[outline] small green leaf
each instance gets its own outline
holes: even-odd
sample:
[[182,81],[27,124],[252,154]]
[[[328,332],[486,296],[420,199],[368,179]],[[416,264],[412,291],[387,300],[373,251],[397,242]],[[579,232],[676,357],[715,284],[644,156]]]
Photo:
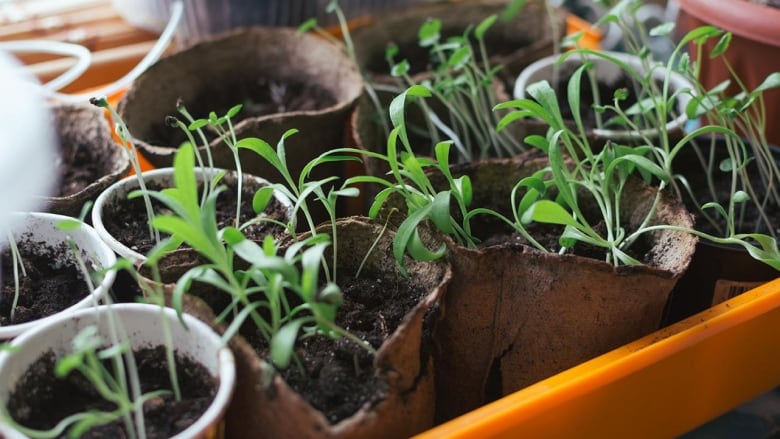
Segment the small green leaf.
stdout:
[[240,112],[243,106],[242,104],[237,104],[229,109],[226,115],[226,117],[232,119],[237,114]]
[[253,197],[252,202],[253,211],[257,214],[262,213],[268,206],[273,196],[274,192],[274,188],[271,186],[263,186],[255,192]]
[[64,219],[57,222],[56,225],[57,229],[64,231],[70,231],[78,229],[81,226],[82,222],[77,219],[73,218],[67,218],[69,219]]
[[493,25],[496,21],[498,17],[494,13],[494,15],[489,16],[482,21],[475,29],[474,33],[476,40],[483,40],[485,34]]
[[436,194],[432,203],[430,216],[432,221],[440,231],[446,234],[450,234],[454,233],[454,229],[452,225],[450,211],[450,203],[451,195],[450,191],[443,191]]
[[431,19],[429,18],[420,28],[418,32],[419,44],[422,47],[428,47],[437,43],[440,39],[441,21],[437,19]]
[[724,53],[728,48],[730,44],[733,35],[729,32],[725,32],[721,37],[714,47],[709,56],[712,59]]
[[668,22],[656,26],[649,30],[649,36],[653,37],[664,36],[669,35],[674,30],[675,24],[674,22]]
[[546,152],[548,149],[549,145],[548,145],[546,137],[536,134],[525,136],[524,141],[525,143],[538,149]]
[[735,203],[741,203],[746,202],[750,200],[750,196],[747,192],[740,190],[738,190],[733,194],[732,199]]
[[312,17],[302,23],[298,26],[297,31],[298,34],[302,34],[314,29],[318,26],[317,19],[314,17]]
[[724,158],[719,164],[719,169],[724,172],[729,172],[733,170],[734,168],[734,164],[731,158]]
[[471,49],[468,45],[464,45],[454,52],[446,64],[451,68],[457,70],[463,69],[471,60]]
[[523,223],[529,223],[533,221],[537,222],[564,225],[569,225],[575,227],[579,227],[579,223],[572,217],[572,215],[559,204],[550,200],[540,200],[529,207],[527,211],[523,213],[522,219]]
[[406,60],[402,60],[402,61],[393,65],[391,69],[391,76],[396,77],[402,77],[408,74],[410,67],[410,63]]
[[273,335],[270,345],[270,357],[274,365],[281,369],[285,369],[289,366],[294,350],[295,343],[297,339],[300,328],[304,322],[303,320],[294,320],[281,327],[277,333]]
[[196,131],[208,125],[208,121],[204,119],[197,119],[190,123],[187,127],[189,131]]
[[769,89],[780,87],[780,72],[774,72],[769,74],[765,79],[753,92],[754,93],[758,92],[762,92]]

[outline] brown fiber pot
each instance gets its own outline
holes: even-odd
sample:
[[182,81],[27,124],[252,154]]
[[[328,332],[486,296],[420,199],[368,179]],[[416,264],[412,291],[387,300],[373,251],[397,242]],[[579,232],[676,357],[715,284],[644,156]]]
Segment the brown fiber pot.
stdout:
[[[441,19],[443,39],[462,35],[468,28],[472,28],[490,15],[501,14],[509,2],[505,0],[461,0],[457,1],[433,1],[410,6],[375,18],[371,23],[355,30],[352,35],[354,40],[356,56],[361,68],[371,76],[389,76],[390,67],[385,58],[385,52],[390,42],[397,44],[404,59],[408,58],[412,66],[412,74],[419,73],[427,69],[424,64],[429,60],[424,48],[420,48],[418,42],[418,29],[429,18]],[[492,65],[504,65],[501,75],[508,81],[512,81],[525,65],[552,52],[552,35],[550,21],[542,0],[528,0],[519,15],[508,21],[498,20],[486,34],[486,42]],[[562,29],[563,21],[556,23]]]
[[[492,399],[515,391],[654,331],[659,327],[668,295],[690,261],[697,239],[689,234],[665,231],[654,234],[651,244],[652,265],[614,267],[603,261],[577,256],[541,252],[524,245],[508,243],[471,250],[450,243],[453,280],[442,306],[442,318],[436,330],[437,421],[443,421],[480,406]],[[544,165],[538,161],[520,157],[496,160],[453,168],[454,174],[470,174],[475,190],[472,206],[484,206],[508,213],[509,193],[515,182]],[[624,194],[625,223],[636,225],[648,208],[654,194],[653,189],[636,182]],[[692,227],[692,218],[682,205],[664,197],[654,221]]]
[[[450,267],[443,261],[429,263],[409,263],[410,282],[423,292],[421,300],[406,316],[400,325],[382,344],[374,359],[375,372],[388,386],[386,394],[378,403],[364,405],[357,413],[335,425],[330,424],[322,413],[316,410],[296,392],[291,389],[279,375],[269,376],[269,367],[246,342],[240,335],[230,342],[236,356],[239,385],[227,414],[226,438],[394,438],[407,437],[433,427],[434,418],[434,380],[430,341],[431,326],[440,300],[450,280]],[[358,218],[347,218],[338,221],[339,270],[342,276],[353,275],[368,250],[382,229],[382,225],[372,224]],[[398,282],[406,282],[400,275],[392,255],[392,232],[386,231],[369,257],[361,275],[381,279],[391,288]]]
[[59,194],[44,198],[47,212],[70,216],[78,217],[84,204],[89,201],[94,201],[103,190],[126,175],[130,169],[131,163],[128,151],[120,146],[113,140],[111,130],[102,110],[90,104],[72,104],[58,103],[51,106],[52,120],[58,137],[59,145],[56,167],[59,181],[57,186]]
[[[212,110],[221,115],[230,107],[241,103],[245,106],[233,121],[238,138],[257,137],[275,146],[285,131],[294,128],[300,131],[286,141],[288,167],[295,177],[307,162],[330,148],[343,146],[345,124],[349,113],[362,91],[362,78],[356,66],[339,47],[314,35],[297,33],[296,29],[276,27],[253,27],[224,34],[163,58],[137,78],[119,104],[119,111],[142,154],[156,167],[170,166],[177,147],[185,138],[179,129],[165,126],[165,116],[175,115],[184,121],[175,108],[179,98],[195,117],[206,117]],[[244,171],[275,182],[280,178],[276,170],[254,153],[242,150],[241,159]],[[260,83],[274,83],[275,95],[298,96],[294,101],[282,101],[290,110],[280,105],[262,108],[257,105],[265,103]],[[220,140],[213,140],[210,144],[217,167],[231,169],[235,167],[231,151]],[[338,175],[339,169],[323,167],[321,175]],[[303,94],[294,91],[303,87]],[[319,98],[312,102],[307,100],[313,97]]]

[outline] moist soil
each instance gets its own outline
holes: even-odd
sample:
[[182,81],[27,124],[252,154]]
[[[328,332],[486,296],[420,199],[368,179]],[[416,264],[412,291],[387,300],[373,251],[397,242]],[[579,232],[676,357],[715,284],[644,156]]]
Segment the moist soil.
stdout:
[[[242,108],[232,121],[233,125],[245,119],[281,113],[322,110],[337,104],[337,100],[325,89],[315,84],[288,82],[263,78],[249,78],[235,77],[222,80],[223,87],[211,87],[189,101],[181,101],[193,118],[207,118],[212,111],[219,116],[225,115],[229,109],[238,104],[242,104]],[[187,140],[183,132],[178,128],[170,127],[161,120],[159,124],[152,127],[150,137],[147,142],[154,145],[179,145]],[[208,130],[204,130],[210,142],[217,137]],[[171,114],[183,119],[172,107]]]
[[13,318],[11,314],[15,292],[13,261],[10,251],[6,247],[0,255],[2,265],[0,269],[0,326],[18,324],[36,320],[52,315],[73,305],[90,294],[89,288],[77,266],[71,262],[64,264],[55,261],[69,261],[68,255],[70,250],[65,243],[55,248],[43,243],[36,243],[19,239],[17,243],[26,275],[20,275],[19,296]]
[[81,144],[75,141],[63,143],[56,160],[56,173],[59,177],[58,192],[53,196],[63,197],[75,194],[83,190],[89,185],[111,172],[112,166],[111,162],[114,152],[106,148],[97,148],[88,144]]
[[[154,240],[150,237],[144,200],[140,197],[132,200],[124,200],[104,209],[103,221],[107,231],[117,240],[128,247],[141,254],[145,254],[155,246]],[[219,228],[231,225],[235,217],[237,198],[235,184],[227,180],[231,177],[227,176],[219,183],[226,185],[227,189],[221,192],[218,197],[217,208],[217,223]],[[283,233],[283,227],[264,221],[241,230],[248,239],[259,240],[268,235],[279,236]],[[240,222],[244,222],[257,216],[252,208],[251,202],[257,187],[249,187],[245,184],[242,191],[242,206],[240,216]],[[286,223],[287,213],[285,208],[277,199],[273,198],[264,212],[269,218],[281,219]],[[152,200],[152,205],[156,214],[171,213],[159,202]],[[164,188],[147,184],[147,189],[156,191]]]
[[[344,338],[334,340],[321,335],[317,335],[299,340],[296,348],[297,362],[293,361],[289,368],[280,372],[286,383],[316,409],[323,413],[330,423],[334,424],[353,415],[364,405],[375,405],[383,400],[387,391],[387,384],[377,376],[373,364],[374,356],[355,343]],[[424,297],[424,292],[411,289],[408,283],[400,279],[389,280],[381,277],[362,274],[360,278],[342,278],[339,282],[345,299],[336,316],[336,323],[372,345],[376,350],[398,328],[404,317]],[[267,349],[263,342],[252,336],[248,338],[262,358],[266,358]]]
[[[41,430],[50,429],[67,416],[89,410],[107,411],[117,409],[114,404],[99,397],[92,385],[76,370],[63,379],[56,378],[54,371],[56,360],[53,351],[48,351],[33,364],[18,382],[7,403],[7,410],[16,421],[27,427]],[[168,438],[184,430],[196,421],[206,410],[216,395],[218,383],[203,366],[187,357],[176,354],[178,379],[182,395],[181,401],[177,401],[169,394],[155,397],[144,403],[144,416],[148,438]],[[135,352],[142,393],[171,389],[164,346],[145,348]],[[129,437],[120,421],[93,428],[81,438],[118,438]],[[68,437],[64,434],[58,437]]]
[[[596,112],[592,106],[598,102],[602,105],[614,105],[614,93],[622,88],[628,91],[628,96],[619,102],[620,108],[625,111],[638,101],[638,93],[641,89],[638,84],[626,75],[622,74],[613,81],[609,82],[600,80],[597,81],[597,89],[595,94],[586,73],[582,76],[580,96],[580,113],[584,127],[589,130],[597,128]],[[559,102],[563,120],[574,121],[572,110],[568,104],[567,95],[568,80],[574,73],[575,67],[566,66],[559,71],[560,80],[555,84],[555,92]],[[615,111],[608,110],[601,114],[603,129],[625,129],[624,125],[614,119],[616,115]],[[662,89],[662,83],[657,82],[658,90]],[[668,116],[666,123],[671,120]],[[639,123],[640,127],[645,124]]]
[[[699,206],[709,202],[716,201],[726,208],[731,192],[731,177],[729,173],[718,170],[718,164],[725,156],[725,152],[717,157],[712,180],[713,186],[709,189],[707,175],[704,171],[705,167],[694,158],[693,149],[687,148],[681,151],[676,160],[675,171],[683,175],[693,191],[696,201],[687,193],[683,200],[688,210],[694,214],[697,229],[716,236],[723,236],[726,225],[721,221],[718,227],[703,217]],[[759,212],[754,203],[752,199],[744,204],[744,211],[737,226],[737,233],[749,233],[756,232],[780,236],[780,206],[773,204],[768,205],[764,210],[774,230],[768,230],[766,226],[767,222],[761,221]],[[765,187],[761,182],[759,174],[753,163],[749,164],[747,173],[751,184],[754,188]],[[706,155],[712,145],[709,141],[697,142]],[[711,218],[719,219],[713,208],[707,210]],[[780,163],[780,150],[774,149],[773,154]],[[725,148],[725,144],[718,142],[715,146],[721,149]],[[758,193],[763,194],[763,190]]]

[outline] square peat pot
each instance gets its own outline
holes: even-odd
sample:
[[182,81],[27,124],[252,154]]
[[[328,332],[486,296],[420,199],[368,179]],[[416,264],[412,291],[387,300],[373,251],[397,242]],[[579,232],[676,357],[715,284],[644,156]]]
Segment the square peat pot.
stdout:
[[545,438],[580,437],[676,437],[780,385],[780,279],[776,279],[668,327],[539,382],[418,435],[415,439],[452,438],[513,438],[522,437]]

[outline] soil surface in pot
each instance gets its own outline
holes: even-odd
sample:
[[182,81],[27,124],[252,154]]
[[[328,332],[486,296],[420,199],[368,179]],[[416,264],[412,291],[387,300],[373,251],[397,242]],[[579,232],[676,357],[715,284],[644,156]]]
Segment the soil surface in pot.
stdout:
[[[289,386],[298,393],[316,409],[322,412],[330,422],[334,424],[353,415],[364,405],[375,405],[383,400],[387,390],[386,383],[377,377],[373,364],[374,356],[355,343],[343,338],[335,340],[320,335],[299,340],[296,349],[298,364],[294,359],[289,368],[280,372]],[[404,317],[424,296],[424,292],[411,289],[408,283],[364,274],[359,278],[342,277],[339,282],[344,294],[344,302],[336,315],[336,323],[372,345],[376,350],[397,329]],[[250,341],[263,358],[267,357],[265,344],[256,338],[249,337]]]
[[56,174],[60,179],[55,196],[62,197],[75,194],[83,190],[89,185],[111,172],[114,153],[110,149],[102,148],[95,148],[87,144],[81,144],[74,141],[62,145],[56,160]]
[[[242,104],[242,109],[232,120],[233,125],[245,119],[280,113],[322,110],[337,104],[336,98],[323,88],[313,84],[287,82],[265,78],[250,78],[237,77],[221,80],[222,86],[209,87],[200,94],[190,99],[182,101],[188,112],[195,118],[207,118],[211,111],[220,116],[225,115],[229,109],[238,104]],[[151,128],[149,138],[143,139],[153,145],[179,145],[188,139],[180,129],[166,125],[163,119],[158,124]],[[217,136],[208,130],[204,130],[210,142]],[[183,120],[172,105],[171,114]]]
[[21,254],[22,262],[26,275],[20,272],[19,296],[12,320],[11,311],[15,294],[14,270],[13,259],[8,248],[4,248],[0,256],[2,263],[0,270],[0,326],[18,324],[40,319],[52,315],[73,305],[90,294],[89,288],[77,266],[72,263],[63,264],[55,261],[69,260],[65,257],[71,251],[64,242],[55,248],[44,244],[20,240],[16,242]]
[[[107,411],[116,409],[115,404],[99,397],[91,383],[87,381],[81,373],[75,371],[63,379],[56,378],[54,371],[56,360],[53,351],[48,351],[33,364],[17,384],[8,401],[7,408],[12,417],[23,425],[36,429],[50,429],[67,416],[89,410]],[[144,416],[148,438],[168,438],[189,427],[204,413],[216,395],[217,382],[201,364],[177,353],[176,358],[178,378],[182,396],[181,401],[175,401],[171,393],[155,397],[144,403]],[[142,393],[171,389],[164,346],[145,348],[135,352],[136,363],[138,368]],[[95,427],[87,432],[82,438],[115,438],[128,437],[123,424],[119,421]]]
[[[141,197],[131,200],[124,200],[111,206],[105,206],[103,213],[103,220],[106,230],[117,240],[128,247],[141,254],[145,254],[154,247],[155,243],[149,233],[146,210],[143,199]],[[219,183],[226,185],[227,189],[221,192],[218,197],[217,208],[217,223],[219,228],[231,225],[235,217],[237,198],[235,183],[230,184],[227,176]],[[283,232],[283,227],[264,221],[243,229],[244,235],[249,239],[259,240],[268,235],[280,236]],[[252,198],[258,187],[249,187],[245,184],[242,191],[242,205],[239,222],[243,223],[257,216],[252,208]],[[273,198],[264,212],[267,217],[287,222],[287,210],[277,199]],[[152,200],[153,209],[158,214],[171,213],[160,203]],[[147,190],[162,190],[162,187],[147,184]]]
[[[636,104],[641,90],[638,84],[625,74],[619,76],[612,81],[597,80],[597,93],[594,93],[586,72],[582,77],[580,97],[580,113],[585,129],[594,129],[598,127],[594,105],[598,102],[601,106],[614,105],[614,96],[616,91],[623,89],[628,92],[627,97],[619,102],[620,108],[624,111]],[[577,67],[565,66],[559,71],[560,79],[554,86],[564,120],[574,120],[572,110],[568,103],[568,80],[574,73]],[[602,129],[622,130],[627,128],[622,121],[618,120],[614,111],[607,110],[601,114]],[[644,127],[648,124],[640,119],[634,122],[640,127]],[[662,90],[663,84],[656,80],[657,90]],[[667,115],[666,123],[672,120],[672,115]],[[654,115],[651,109],[649,114]],[[642,98],[647,97],[642,94]]]
[[[696,201],[686,192],[683,200],[688,210],[694,214],[697,229],[716,236],[724,236],[725,224],[713,209],[706,209],[707,214],[719,225],[717,227],[705,218],[699,207],[708,202],[717,201],[726,209],[731,193],[731,173],[718,170],[719,162],[726,157],[724,142],[714,144],[724,153],[717,155],[711,180],[712,186],[708,185],[706,166],[697,160],[691,148],[682,149],[676,160],[675,171],[683,175],[688,182]],[[743,204],[744,211],[739,215],[736,229],[737,233],[751,233],[756,232],[780,236],[780,208],[777,204],[769,203],[763,212],[769,220],[762,221],[759,211],[753,199]],[[764,196],[767,191],[761,189],[765,186],[753,161],[748,167],[747,173],[752,187],[756,189],[759,196]],[[697,143],[703,153],[707,156],[712,145],[706,141]],[[773,153],[776,161],[780,164],[780,150],[774,149]],[[775,228],[769,231],[766,224],[770,224]]]

